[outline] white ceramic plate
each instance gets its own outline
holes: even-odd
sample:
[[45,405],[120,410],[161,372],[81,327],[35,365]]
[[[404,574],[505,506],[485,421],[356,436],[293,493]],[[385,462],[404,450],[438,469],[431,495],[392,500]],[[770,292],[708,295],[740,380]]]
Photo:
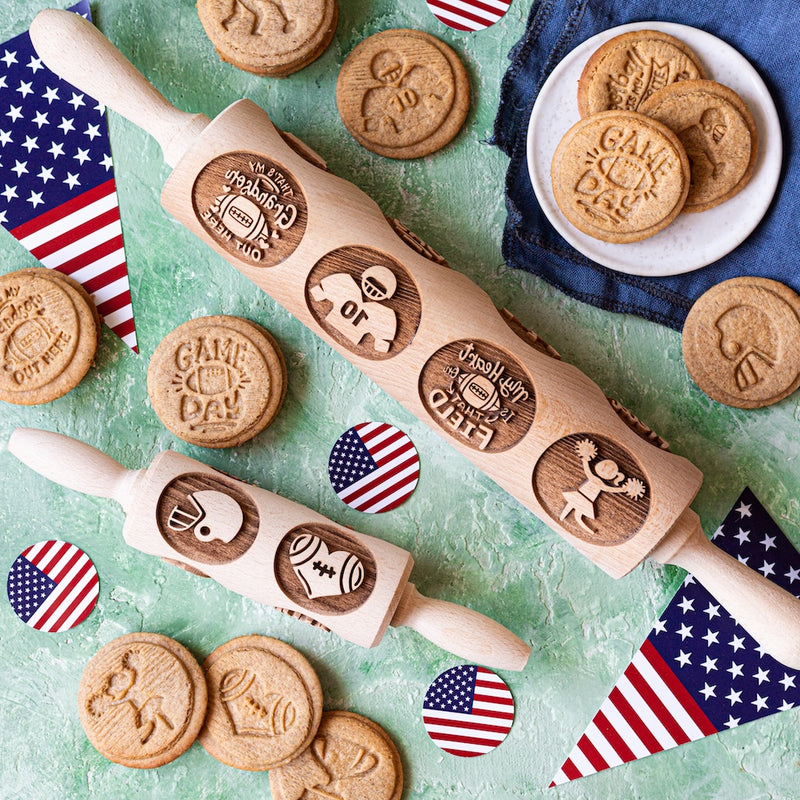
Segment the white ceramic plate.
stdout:
[[[582,254],[609,268],[634,275],[661,276],[678,274],[697,269],[719,259],[737,247],[754,229],[769,207],[777,186],[782,160],[782,138],[777,111],[765,84],[753,67],[738,51],[713,35],[692,27],[665,22],[641,22],[617,27],[598,34],[578,46],[557,65],[542,87],[530,117],[527,138],[527,160],[530,177],[537,199],[545,214],[560,234]],[[643,241],[625,244],[610,244],[583,234],[567,221],[554,199],[550,175],[551,158],[562,136],[579,117],[577,106],[577,83],[586,61],[601,44],[619,34],[642,29],[656,29],[674,36],[687,44],[703,63],[709,78],[726,85],[738,93],[748,105],[756,122],[759,140],[759,152],[753,175],[747,186],[733,198],[705,212],[681,215],[663,231]]]

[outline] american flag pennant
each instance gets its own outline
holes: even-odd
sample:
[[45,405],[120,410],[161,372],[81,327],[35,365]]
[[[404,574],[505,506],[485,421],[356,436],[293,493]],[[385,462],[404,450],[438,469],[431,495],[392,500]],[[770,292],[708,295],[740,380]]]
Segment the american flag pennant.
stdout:
[[331,483],[338,497],[350,507],[368,513],[386,512],[402,504],[412,493],[418,482],[420,469],[417,451],[409,437],[397,428],[386,423],[366,422],[352,427],[339,437],[330,453],[328,467]]
[[18,617],[29,626],[39,630],[56,633],[70,629],[84,620],[95,606],[99,592],[99,580],[95,566],[85,552],[73,544],[59,540],[47,540],[32,545],[24,550],[14,561],[7,578],[7,592],[9,601]]
[[[78,281],[91,295],[104,321],[134,352],[138,352],[123,238],[104,106],[79,91],[45,67],[35,51],[27,31],[0,45],[0,223],[46,267],[57,269]],[[83,0],[69,10],[90,19],[89,0]]]
[[512,0],[426,0],[428,8],[440,22],[456,30],[463,31],[476,31],[486,29],[500,20],[506,14]]
[[511,729],[514,717],[514,701],[507,684],[495,673],[482,667],[467,664],[454,667],[443,672],[429,686],[423,704],[423,723],[431,739],[444,751],[459,757],[475,757],[489,752],[501,744]]
[[[692,576],[688,576],[558,772],[550,786],[558,785],[714,734],[800,705],[800,674],[767,655],[757,644]],[[722,549],[792,593],[800,593],[800,555],[748,487],[711,538]]]

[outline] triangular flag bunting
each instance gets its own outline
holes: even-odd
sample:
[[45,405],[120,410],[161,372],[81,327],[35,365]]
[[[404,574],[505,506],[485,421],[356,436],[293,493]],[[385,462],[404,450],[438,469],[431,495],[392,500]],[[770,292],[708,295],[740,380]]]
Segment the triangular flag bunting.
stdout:
[[[558,772],[550,786],[559,785],[800,705],[800,672],[788,668],[764,653],[756,643],[690,574],[680,588]],[[792,593],[800,593],[800,555],[748,487],[711,539],[722,549]]]
[[[46,267],[54,268],[76,279],[92,296],[104,321],[134,352],[138,352],[125,253],[104,107],[45,68],[35,51],[27,31],[0,45],[0,223]],[[69,9],[90,19],[89,0],[83,0]]]

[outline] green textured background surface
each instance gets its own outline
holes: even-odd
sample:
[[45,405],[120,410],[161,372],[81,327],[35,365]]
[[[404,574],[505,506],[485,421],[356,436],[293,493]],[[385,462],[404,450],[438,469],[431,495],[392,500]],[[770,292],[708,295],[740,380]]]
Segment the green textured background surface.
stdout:
[[[136,357],[105,328],[96,365],[75,391],[45,406],[0,407],[0,563],[9,566],[24,547],[43,538],[65,538],[83,547],[95,561],[102,583],[97,607],[82,625],[61,635],[36,632],[21,623],[4,599],[0,615],[0,798],[199,798],[270,797],[267,774],[241,772],[216,762],[197,743],[182,757],[158,770],[138,771],[109,763],[90,746],[79,724],[75,695],[84,666],[101,645],[126,632],[146,630],[174,636],[200,659],[233,636],[255,632],[282,638],[302,651],[319,672],[327,709],[350,709],[376,720],[392,735],[403,757],[407,798],[627,798],[797,798],[800,736],[794,710],[558,788],[546,787],[679,584],[684,573],[647,562],[619,582],[605,576],[419,422],[161,210],[158,197],[168,172],[155,141],[113,113],[109,122],[140,348]],[[301,137],[324,157],[333,171],[353,181],[521,319],[702,469],[707,479],[694,505],[708,531],[717,526],[744,486],[749,484],[794,542],[798,544],[798,396],[761,411],[740,411],[712,403],[690,382],[682,361],[679,334],[635,318],[613,315],[570,300],[537,279],[507,269],[500,254],[506,157],[487,144],[509,51],[522,32],[530,1],[515,0],[503,21],[483,32],[460,34],[438,23],[421,0],[340,0],[340,20],[334,40],[321,59],[286,80],[255,77],[220,63],[198,20],[192,0],[104,0],[91,3],[96,24],[177,107],[214,116],[233,101],[246,96],[268,110],[277,125]],[[439,751],[423,729],[420,711],[426,687],[440,671],[462,662],[406,629],[390,630],[380,647],[363,650],[128,548],[122,542],[123,511],[117,504],[59,488],[25,469],[3,447],[16,426],[43,427],[84,439],[131,468],[146,466],[161,449],[174,448],[412,551],[416,560],[413,577],[422,593],[471,606],[507,625],[535,647],[524,673],[502,672],[516,699],[516,722],[503,745],[479,759],[459,759]],[[144,384],[149,357],[163,336],[187,318],[218,313],[243,315],[267,327],[279,341],[289,367],[287,400],[275,422],[255,440],[234,450],[205,451],[176,440],[163,428],[150,407]],[[367,35],[391,27],[418,27],[451,44],[468,66],[474,105],[455,143],[425,159],[397,163],[362,150],[346,132],[336,112],[334,89],[338,67],[351,48]],[[332,492],[326,473],[328,452],[341,431],[366,419],[390,421],[411,435],[421,455],[421,481],[411,499],[394,512],[366,516],[345,507]],[[4,40],[26,29],[43,0],[1,0],[0,35]],[[0,235],[0,273],[38,263],[8,235]]]

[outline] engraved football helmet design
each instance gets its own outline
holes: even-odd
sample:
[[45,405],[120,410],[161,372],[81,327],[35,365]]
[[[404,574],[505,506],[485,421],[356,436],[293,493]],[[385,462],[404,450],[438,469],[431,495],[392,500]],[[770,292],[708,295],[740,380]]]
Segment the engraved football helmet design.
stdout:
[[242,509],[238,502],[223,492],[212,490],[203,490],[187,495],[185,505],[175,505],[168,517],[168,526],[172,531],[182,532],[192,530],[196,538],[203,542],[208,542],[216,539],[226,543],[231,542],[241,529],[244,518]]

